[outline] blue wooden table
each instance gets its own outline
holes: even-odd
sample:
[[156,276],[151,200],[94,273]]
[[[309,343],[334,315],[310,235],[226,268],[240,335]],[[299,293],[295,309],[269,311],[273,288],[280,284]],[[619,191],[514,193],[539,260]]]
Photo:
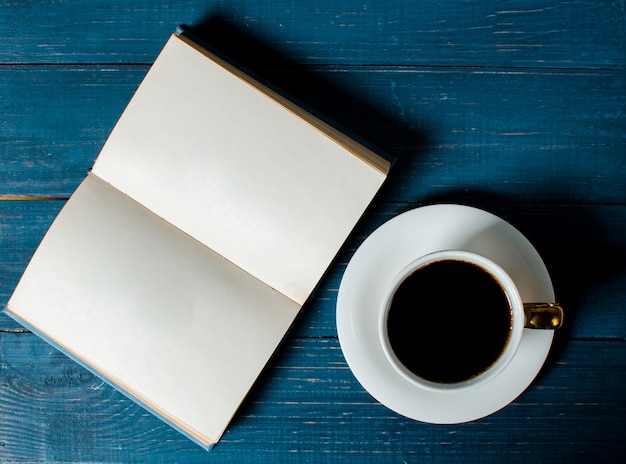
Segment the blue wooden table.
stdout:
[[[218,445],[207,453],[4,315],[0,315],[0,462],[422,462],[624,462],[626,450],[626,17],[624,1],[471,0],[461,1],[300,1],[296,0],[164,1],[85,0],[72,2],[19,0],[0,5],[0,304],[4,306],[26,265],[51,222],[91,166],[107,136],[161,47],[178,24],[187,24],[212,45],[313,109],[386,151],[398,160],[385,188],[363,218]],[[459,425],[430,425],[405,419],[376,402],[358,383],[347,366],[338,343],[335,320],[337,289],[346,265],[356,248],[374,229],[395,215],[422,205],[442,202],[462,203],[486,209],[507,219],[535,244],[552,275],[557,296],[567,310],[566,325],[558,334],[546,365],[531,387],[509,406],[485,419]]]

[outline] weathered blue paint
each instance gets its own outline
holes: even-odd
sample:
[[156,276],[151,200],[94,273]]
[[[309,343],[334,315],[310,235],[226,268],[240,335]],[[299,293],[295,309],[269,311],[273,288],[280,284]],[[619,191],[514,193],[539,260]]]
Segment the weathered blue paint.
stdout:
[[[620,462],[626,454],[626,304],[626,14],[623,1],[549,2],[544,0],[448,1],[268,1],[262,0],[138,2],[92,0],[65,2],[46,0],[39,2],[16,1],[0,6],[0,305],[4,306],[47,227],[91,166],[107,136],[165,41],[179,24],[186,24],[213,46],[318,113],[393,155],[398,160],[387,185],[355,230],[219,444],[208,453],[4,315],[0,315],[0,461],[21,462],[419,462],[458,463],[499,462]],[[457,202],[481,207],[504,217],[529,237],[545,260],[568,316],[544,370],[528,391],[501,412],[470,424],[433,426],[404,419],[376,403],[353,378],[338,347],[334,317],[337,290],[345,265],[360,242],[381,223],[410,208],[437,202]]]

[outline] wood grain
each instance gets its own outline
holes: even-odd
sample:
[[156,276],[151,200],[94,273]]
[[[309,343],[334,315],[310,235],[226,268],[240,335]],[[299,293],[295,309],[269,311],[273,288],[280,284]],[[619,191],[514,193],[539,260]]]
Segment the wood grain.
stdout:
[[[621,463],[626,452],[626,310],[626,11],[623,1],[470,0],[418,1],[171,0],[16,1],[0,4],[0,223],[0,307],[4,306],[33,252],[63,204],[89,170],[107,136],[165,41],[179,24],[186,24],[218,51],[239,62],[274,87],[398,159],[388,183],[359,224],[219,444],[209,454],[0,313],[0,462],[360,462],[463,463],[504,462]],[[508,220],[531,240],[546,262],[567,318],[545,367],[531,387],[510,406],[482,420],[460,425],[434,426],[406,420],[377,403],[360,386],[345,363],[336,337],[335,306],[341,275],[355,250],[379,224],[412,208],[442,201],[482,207]]]
[[[488,195],[475,197],[462,190],[443,197],[433,197],[431,202],[448,202],[468,204],[482,208],[506,219],[528,237],[542,256],[551,274],[558,300],[566,307],[566,325],[559,334],[563,339],[626,339],[626,313],[621,309],[626,277],[626,205],[552,205],[508,203],[492,203],[495,198]],[[64,202],[60,201],[0,201],[0,271],[3,277],[0,281],[0,304],[6,304],[22,273],[40,241]],[[335,308],[337,293],[343,272],[353,253],[366,237],[379,226],[396,215],[426,203],[379,203],[374,205],[346,243],[317,290],[305,307],[294,328],[294,335],[336,337]],[[16,329],[19,325],[0,312],[0,328]]]
[[[124,397],[29,333],[1,332],[0,337],[0,408],[12,413],[0,415],[0,455],[3,460],[61,462],[85,460],[116,462],[248,462],[276,462],[276,457],[281,456],[295,462],[314,460],[333,461],[341,456],[365,462],[405,459],[422,462],[481,462],[486,457],[495,462],[522,462],[536,455],[529,443],[542,442],[542,457],[552,463],[587,458],[606,463],[624,450],[620,425],[626,409],[621,387],[626,381],[626,346],[618,342],[571,342],[567,349],[553,357],[536,382],[511,405],[490,417],[466,424],[437,426],[407,420],[381,406],[362,389],[349,371],[335,338],[290,338],[266,371],[220,443],[208,454],[142,410]],[[579,420],[589,414],[603,423],[603,427],[588,427]],[[514,425],[526,427],[523,435],[514,435]],[[606,443],[602,450],[592,447],[598,441]]]
[[180,24],[198,25],[204,24],[226,36],[238,29],[254,36],[262,43],[289,54],[297,62],[311,64],[372,64],[458,66],[523,66],[561,68],[616,68],[625,65],[624,4],[620,1],[587,2],[582,0],[550,2],[544,0],[446,1],[425,0],[418,2],[399,0],[366,2],[355,0],[316,3],[281,0],[270,2],[239,0],[207,2],[200,0],[179,0],[161,3],[142,0],[130,3],[122,1],[91,0],[87,6],[82,2],[58,2],[54,0],[41,0],[37,2],[16,1],[0,11],[0,30],[14,42],[0,51],[0,63],[151,63],[174,28]]
[[[537,70],[495,71],[456,69],[405,69],[371,67],[274,73],[266,76],[295,98],[398,159],[385,198],[392,201],[415,200],[459,188],[477,191],[484,190],[524,201],[620,203],[626,196],[626,127],[623,123],[626,105],[626,74],[617,71],[551,72]],[[69,197],[91,167],[104,141],[148,68],[144,67],[96,66],[0,66],[0,115],[6,120],[0,131],[0,195]]]

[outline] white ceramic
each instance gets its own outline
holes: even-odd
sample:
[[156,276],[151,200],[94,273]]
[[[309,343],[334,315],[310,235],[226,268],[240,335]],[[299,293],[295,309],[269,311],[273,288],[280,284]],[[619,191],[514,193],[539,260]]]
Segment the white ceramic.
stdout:
[[493,262],[511,278],[523,302],[554,301],[554,293],[548,272],[538,253],[526,238],[507,222],[485,211],[461,205],[434,205],[411,210],[392,219],[373,232],[357,250],[347,267],[340,285],[337,303],[337,326],[340,344],[347,362],[357,379],[372,396],[389,408],[409,418],[431,423],[459,423],[478,419],[498,411],[519,396],[530,384],[543,366],[551,345],[554,332],[550,330],[523,329],[517,348],[498,373],[472,387],[443,390],[423,385],[400,372],[388,357],[380,337],[380,310],[399,273],[419,257],[443,250],[460,250],[482,256]]
[[[379,339],[388,360],[400,374],[410,381],[425,389],[443,392],[457,391],[463,389],[476,388],[493,379],[506,368],[516,353],[521,341],[525,320],[523,303],[514,282],[502,268],[492,261],[480,255],[466,251],[452,250],[442,250],[433,252],[418,258],[399,272],[393,280],[390,287],[381,304],[379,316]],[[499,284],[504,291],[510,306],[511,320],[511,329],[505,347],[496,361],[488,369],[476,376],[461,382],[443,384],[429,381],[415,375],[398,360],[391,347],[387,333],[387,315],[396,290],[409,275],[419,269],[437,261],[453,260],[471,263],[489,273]]]

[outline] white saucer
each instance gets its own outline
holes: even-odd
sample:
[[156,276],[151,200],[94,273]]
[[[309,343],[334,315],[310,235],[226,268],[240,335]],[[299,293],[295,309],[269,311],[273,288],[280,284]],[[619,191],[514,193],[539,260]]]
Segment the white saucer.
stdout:
[[496,412],[517,398],[530,384],[541,369],[551,347],[554,331],[525,329],[519,349],[511,362],[501,374],[490,382],[471,390],[444,393],[426,390],[408,381],[388,362],[378,336],[379,309],[386,289],[399,271],[416,258],[430,252],[447,249],[464,250],[484,255],[500,265],[514,280],[524,302],[554,302],[553,288],[545,265],[535,249],[521,233],[502,219],[479,209],[457,205],[434,205],[415,209],[395,217],[374,231],[357,250],[347,267],[340,285],[337,303],[337,326],[340,344],[347,362],[357,379],[368,392],[382,404],[408,418],[431,423],[448,424],[472,421]]

